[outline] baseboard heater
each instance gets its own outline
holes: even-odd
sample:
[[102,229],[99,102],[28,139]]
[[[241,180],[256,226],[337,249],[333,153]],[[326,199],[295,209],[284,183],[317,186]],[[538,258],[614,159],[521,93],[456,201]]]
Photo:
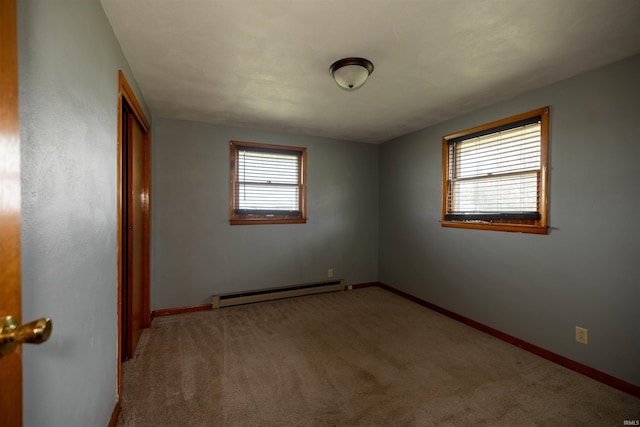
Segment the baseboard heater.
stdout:
[[283,287],[279,287],[242,292],[213,295],[212,308],[219,308],[243,304],[267,301],[285,298],[323,293],[329,292],[342,291],[348,287],[345,284],[344,280],[336,280],[327,282],[304,284]]

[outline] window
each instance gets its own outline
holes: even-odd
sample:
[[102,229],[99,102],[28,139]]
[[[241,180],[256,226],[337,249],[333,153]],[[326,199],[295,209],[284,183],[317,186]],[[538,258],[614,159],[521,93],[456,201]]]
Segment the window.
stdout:
[[231,225],[296,223],[306,223],[306,148],[231,141],[231,161],[230,174],[231,180],[230,221]]
[[468,228],[547,234],[547,176],[549,109],[546,107],[449,135],[444,137],[442,146],[443,180],[442,225],[448,227]]

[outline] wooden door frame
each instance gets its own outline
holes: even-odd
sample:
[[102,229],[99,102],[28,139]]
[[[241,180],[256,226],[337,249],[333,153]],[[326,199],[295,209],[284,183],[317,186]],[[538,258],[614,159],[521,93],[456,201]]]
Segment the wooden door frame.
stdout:
[[118,237],[118,254],[117,259],[118,281],[118,317],[117,388],[118,401],[121,397],[122,359],[122,333],[123,299],[123,248],[122,236],[124,224],[122,220],[123,204],[127,200],[123,196],[123,142],[122,138],[123,132],[122,114],[123,110],[123,102],[127,103],[144,132],[143,165],[143,192],[145,196],[143,202],[143,275],[142,279],[143,287],[143,311],[142,327],[149,327],[151,323],[150,308],[150,138],[151,128],[141,107],[123,72],[119,69],[118,98],[118,125],[117,160],[117,192],[118,196],[117,205],[118,225],[117,229]]
[[[21,265],[20,242],[21,210],[21,181],[20,132],[18,99],[19,93],[17,23],[16,0],[2,0],[0,6],[0,82],[0,239],[0,257],[2,264],[0,271],[0,284],[2,296],[0,300],[0,315],[11,315],[21,323]],[[22,359],[22,349],[19,345],[14,352],[2,358],[0,380],[0,413],[4,424],[21,427],[23,416]]]

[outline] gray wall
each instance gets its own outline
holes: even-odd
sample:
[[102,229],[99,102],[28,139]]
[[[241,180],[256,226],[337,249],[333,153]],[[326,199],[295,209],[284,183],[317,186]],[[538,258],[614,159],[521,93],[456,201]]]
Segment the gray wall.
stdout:
[[[378,277],[378,147],[374,145],[260,131],[157,118],[153,123],[152,173],[152,309],[210,303],[212,294],[327,280],[327,268],[334,268],[334,278],[341,278],[352,284],[376,281]],[[229,144],[230,140],[236,140],[307,147],[308,167],[308,220],[307,224],[229,226]]]
[[116,401],[117,321],[117,109],[118,69],[123,67],[131,85],[136,85],[98,0],[56,1],[19,0],[18,4],[20,113],[22,153],[22,249],[23,317],[26,321],[47,315],[53,319],[53,333],[49,341],[39,346],[24,346],[24,426],[107,426]]
[[[640,116],[640,55],[383,144],[380,148],[380,281],[524,340],[640,386],[640,334],[637,329],[640,324],[640,248],[639,197],[640,169],[637,163],[640,158],[638,123]],[[439,223],[441,208],[441,140],[444,135],[547,105],[551,106],[550,165],[550,234],[545,236],[511,233],[442,228]],[[590,329],[590,342],[587,346],[575,342],[575,325]]]

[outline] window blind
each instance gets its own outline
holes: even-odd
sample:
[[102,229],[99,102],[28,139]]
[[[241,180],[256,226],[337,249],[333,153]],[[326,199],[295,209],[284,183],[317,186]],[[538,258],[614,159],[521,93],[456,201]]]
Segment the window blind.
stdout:
[[458,220],[539,219],[541,131],[540,118],[535,118],[533,123],[527,123],[506,129],[494,130],[483,134],[454,141],[449,144],[449,169],[447,202],[445,219]]
[[236,183],[237,187],[236,196],[236,214],[261,214],[265,215],[274,214],[300,215],[300,152],[273,151],[252,147],[239,147],[238,151]]

